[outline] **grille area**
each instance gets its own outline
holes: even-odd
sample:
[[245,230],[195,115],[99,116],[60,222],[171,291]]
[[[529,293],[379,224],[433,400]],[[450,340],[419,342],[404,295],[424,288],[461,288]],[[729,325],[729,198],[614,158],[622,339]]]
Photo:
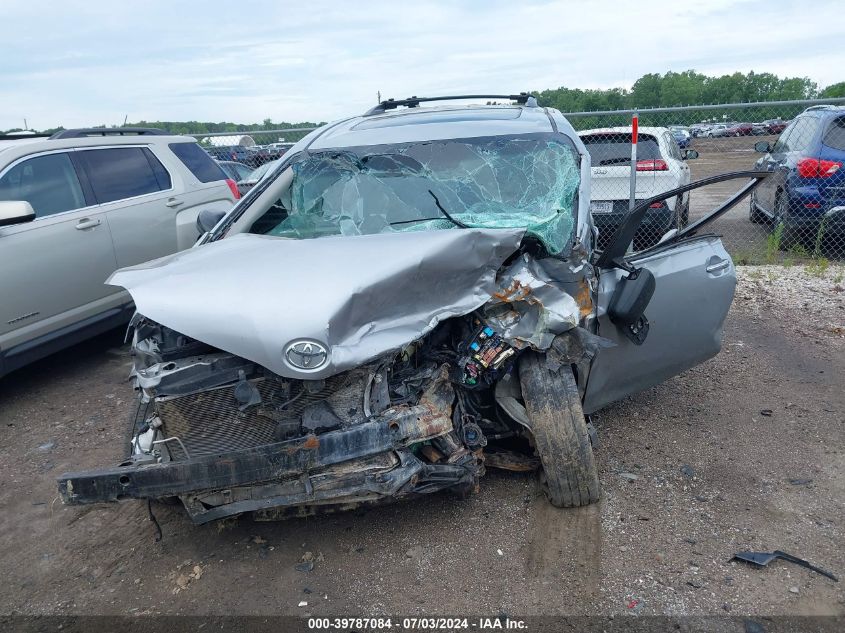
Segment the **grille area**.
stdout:
[[[296,429],[303,409],[311,404],[328,399],[348,382],[341,377],[334,377],[327,380],[323,389],[315,393],[305,392],[300,395],[301,385],[270,378],[260,378],[249,381],[259,390],[262,402],[241,412],[234,394],[235,384],[183,396],[161,397],[156,399],[156,410],[163,425],[162,430],[166,438],[178,437],[192,457],[235,451],[278,441],[285,438],[276,433],[277,427]],[[178,442],[166,443],[173,460],[187,459]]]

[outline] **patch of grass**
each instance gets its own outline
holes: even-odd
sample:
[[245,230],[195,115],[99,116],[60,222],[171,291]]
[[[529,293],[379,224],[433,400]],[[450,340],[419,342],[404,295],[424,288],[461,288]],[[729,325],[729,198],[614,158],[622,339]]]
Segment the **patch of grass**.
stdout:
[[737,265],[752,265],[757,264],[760,256],[753,251],[747,250],[740,250],[732,253],[732,258],[736,266]]
[[809,252],[803,244],[794,244],[789,250],[788,252],[793,255],[800,258],[806,258],[810,256]]
[[817,277],[824,277],[829,267],[829,260],[825,257],[818,257],[806,265],[805,270],[810,274]]
[[833,278],[833,282],[838,284],[842,282],[843,280],[843,274],[840,270]]
[[775,228],[766,238],[764,257],[766,263],[774,263],[778,254],[783,236],[784,230],[784,223],[779,223]]
[[820,257],[826,228],[826,222],[828,218],[824,217],[821,222],[817,231],[813,251],[813,257],[816,258]]

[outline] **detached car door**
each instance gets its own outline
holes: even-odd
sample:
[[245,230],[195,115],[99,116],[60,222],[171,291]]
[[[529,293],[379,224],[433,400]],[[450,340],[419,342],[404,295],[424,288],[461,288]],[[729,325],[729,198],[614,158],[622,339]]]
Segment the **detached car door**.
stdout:
[[[583,408],[587,414],[610,403],[659,383],[716,355],[720,350],[724,322],[733,299],[736,283],[735,267],[718,236],[698,233],[701,229],[736,205],[770,175],[765,172],[739,172],[709,178],[677,188],[643,202],[630,212],[596,263],[599,273],[599,284],[596,300],[596,332],[616,345],[601,350],[593,362],[586,382]],[[682,195],[695,188],[731,179],[748,177],[752,179],[727,201],[701,219],[691,224],[666,241],[640,253],[626,254],[626,250],[650,204],[663,198]],[[643,301],[624,302],[633,308],[625,311],[635,316],[624,323],[619,321],[616,306],[627,283],[643,291],[634,295]],[[654,282],[641,284],[630,280],[649,281],[649,272]]]

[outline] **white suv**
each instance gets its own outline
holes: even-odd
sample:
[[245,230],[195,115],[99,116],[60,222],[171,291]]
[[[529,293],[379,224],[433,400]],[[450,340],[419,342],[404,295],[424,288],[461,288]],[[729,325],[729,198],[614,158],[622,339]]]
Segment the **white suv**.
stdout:
[[0,376],[27,363],[128,321],[134,309],[130,296],[120,288],[103,283],[118,268],[144,262],[191,247],[199,235],[196,218],[202,209],[227,212],[239,196],[235,185],[191,137],[168,135],[159,130],[128,128],[65,130],[48,138],[29,135],[0,137],[0,310]]
[[[584,130],[578,133],[591,156],[592,174],[592,195],[590,208],[594,223],[599,228],[599,245],[605,245],[629,208],[631,168],[631,126]],[[681,150],[667,127],[640,127],[638,133],[635,198],[637,203],[690,182],[690,170],[685,160],[699,156],[695,150]],[[634,248],[638,250],[656,244],[668,230],[687,225],[689,212],[689,193],[675,198],[653,203],[634,238]]]

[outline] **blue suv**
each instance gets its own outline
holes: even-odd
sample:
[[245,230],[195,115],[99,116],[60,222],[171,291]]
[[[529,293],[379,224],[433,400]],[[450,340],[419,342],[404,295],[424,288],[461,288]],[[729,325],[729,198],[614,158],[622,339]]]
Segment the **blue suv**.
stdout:
[[794,119],[772,146],[763,140],[755,145],[755,150],[766,154],[755,163],[757,169],[775,172],[770,178],[765,179],[752,195],[750,206],[750,220],[755,223],[770,222],[776,227],[782,224],[783,230],[780,245],[784,250],[796,245],[812,247],[827,234],[845,234],[845,123],[845,106],[813,106]]

